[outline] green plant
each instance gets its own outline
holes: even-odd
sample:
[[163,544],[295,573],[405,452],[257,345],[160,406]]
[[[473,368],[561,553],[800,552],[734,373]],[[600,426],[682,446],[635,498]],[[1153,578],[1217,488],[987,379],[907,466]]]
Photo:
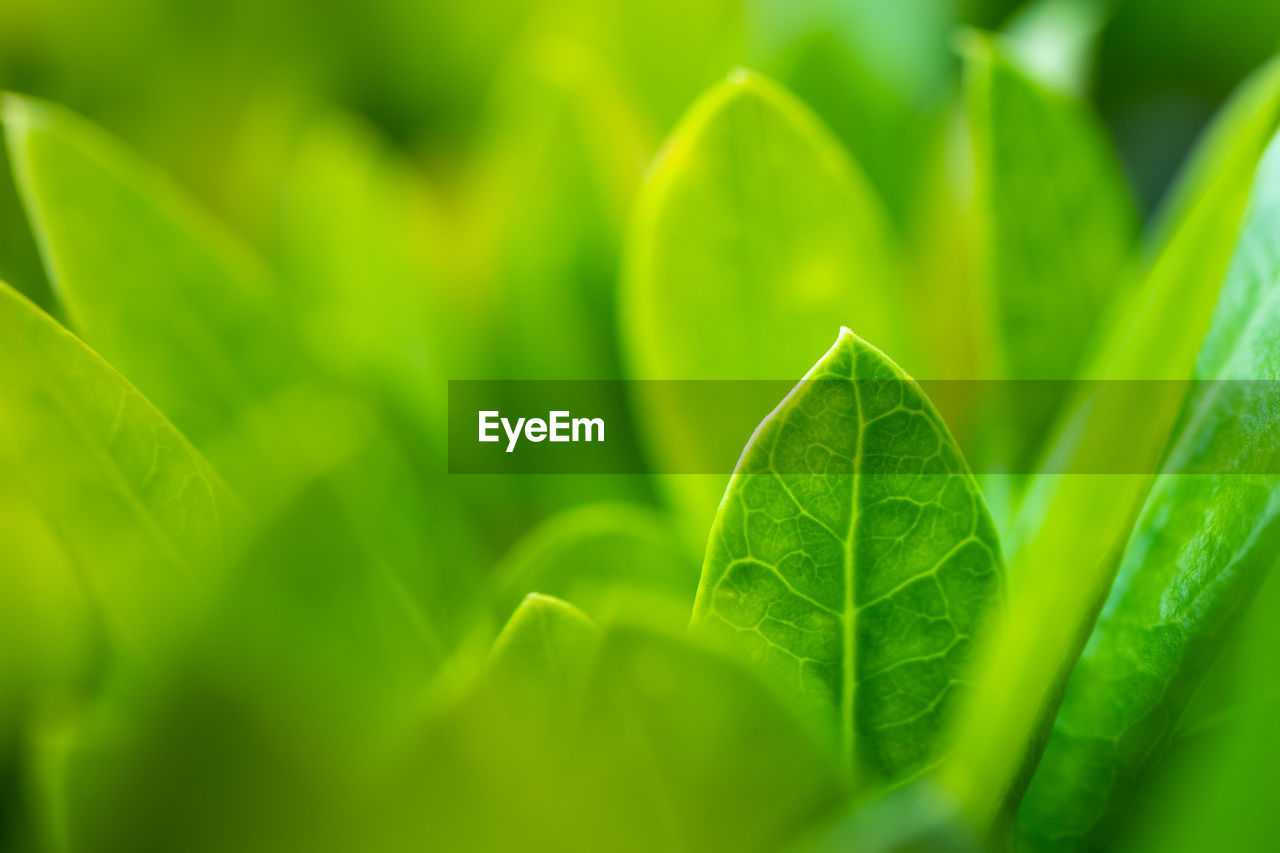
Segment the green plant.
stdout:
[[[1257,684],[1277,658],[1273,566],[1280,558],[1280,315],[1280,63],[1263,66],[1220,112],[1145,235],[1122,164],[1068,64],[1047,75],[1025,57],[1035,15],[999,35],[963,37],[964,91],[949,93],[944,65],[852,61],[857,44],[769,42],[762,48],[813,106],[763,75],[736,69],[693,100],[642,177],[650,138],[703,74],[696,55],[676,55],[655,80],[624,16],[596,23],[623,47],[607,59],[563,32],[516,54],[471,174],[441,191],[374,131],[346,114],[306,121],[282,109],[266,131],[282,163],[255,226],[227,227],[107,132],[63,107],[15,94],[0,101],[7,180],[0,190],[0,437],[0,846],[33,850],[802,849],[1159,849],[1200,842],[1244,815],[1274,822],[1249,780],[1274,778],[1266,732],[1277,697]],[[590,379],[800,381],[750,435],[719,435],[701,447],[657,382],[627,385],[641,436],[618,456],[648,459],[646,476],[473,476],[446,472],[447,379],[575,374]],[[996,382],[999,394],[950,424],[914,377]],[[1158,404],[1118,420],[1106,398],[1129,381],[1165,382]],[[1115,474],[1072,473],[1108,443],[1123,444],[1131,466]],[[733,475],[680,474],[727,444],[744,450]],[[1207,804],[1190,832],[1151,801]],[[802,14],[765,2],[761,19],[803,31]],[[854,63],[847,92],[814,80]],[[947,22],[929,19],[915,36],[932,45]],[[885,26],[870,4],[850,4],[868,27]],[[1052,392],[1020,406],[1030,382]]]

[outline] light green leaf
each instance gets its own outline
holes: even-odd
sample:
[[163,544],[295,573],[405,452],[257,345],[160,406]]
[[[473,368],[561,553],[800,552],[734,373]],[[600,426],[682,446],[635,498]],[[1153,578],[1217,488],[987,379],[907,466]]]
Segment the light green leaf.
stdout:
[[[53,553],[58,559],[35,562],[6,560],[6,573],[44,574],[54,586],[59,564],[75,569],[106,626],[110,640],[132,650],[157,652],[156,646],[212,581],[212,568],[222,554],[224,515],[231,510],[225,489],[204,459],[143,396],[75,337],[9,287],[0,284],[0,493],[24,497],[25,508],[44,529],[32,528],[12,553]],[[84,604],[71,598],[66,605],[78,609]]]
[[694,625],[730,638],[822,720],[838,742],[845,764],[872,783],[897,782],[919,772],[938,757],[940,735],[967,678],[967,664],[988,613],[999,596],[1002,569],[998,540],[979,491],[944,424],[917,386],[883,355],[843,329],[837,343],[757,430],[730,483],[713,528],[694,614]]
[[572,745],[575,773],[567,788],[586,808],[575,823],[584,849],[769,851],[779,849],[818,816],[830,810],[845,792],[837,765],[787,706],[736,662],[685,640],[633,628],[613,628],[604,635],[585,693],[580,726]]
[[[383,789],[391,800],[399,836],[434,849],[610,850],[615,851],[693,850],[773,851],[840,800],[846,791],[834,762],[803,723],[740,662],[690,640],[637,627],[609,626],[596,636],[584,686],[551,697],[552,715],[513,713],[501,690],[471,689],[424,725],[422,734],[395,752],[401,768]],[[538,607],[573,634],[579,626],[560,606]]]
[[650,128],[668,129],[696,95],[721,77],[727,69],[743,60],[745,5],[739,0],[708,0],[694,5],[678,0],[655,0],[641,5],[627,0],[564,0],[555,17],[554,30],[592,47],[604,58],[624,89],[633,93]]
[[1197,370],[1197,378],[1208,380],[1265,380],[1253,383],[1214,382],[1192,396],[1183,425],[1142,512],[1097,625],[1071,677],[1049,744],[1020,814],[1023,830],[1031,837],[1084,846],[1109,828],[1134,793],[1136,781],[1166,744],[1183,709],[1265,575],[1276,564],[1280,538],[1280,478],[1270,474],[1280,453],[1274,422],[1276,380],[1280,380],[1280,251],[1280,141],[1274,142],[1260,164],[1244,229]]
[[[618,356],[611,321],[616,315],[617,265],[624,224],[655,143],[640,127],[631,102],[613,78],[611,67],[583,43],[543,37],[520,49],[495,93],[481,140],[481,154],[470,200],[480,218],[482,251],[494,259],[488,266],[504,332],[501,370],[506,377],[544,379],[619,378]],[[556,346],[548,346],[548,329],[558,330]]]
[[516,609],[494,643],[489,664],[489,676],[494,686],[506,696],[536,702],[536,697],[572,695],[580,691],[598,640],[598,628],[588,617],[575,607],[560,599],[531,592]]
[[949,43],[959,19],[959,4],[950,0],[901,0],[892,4],[869,0],[757,0],[746,5],[749,61],[792,90],[814,108],[863,166],[897,223],[909,226],[927,176],[926,165],[956,82],[956,69]]
[[[413,475],[417,472],[379,418],[362,400],[334,392],[326,363],[310,358],[297,322],[310,313],[297,304],[286,310],[281,286],[251,254],[99,129],[55,107],[9,96],[3,103],[3,119],[17,181],[45,261],[74,329],[122,370],[214,460],[240,493],[270,514],[276,502],[315,478],[323,479],[374,559],[371,564],[391,571],[426,613],[443,650],[469,630],[478,591],[473,574],[456,572],[455,565],[475,562],[467,525],[453,502],[440,499]],[[354,429],[352,461],[333,470],[314,457],[313,448],[341,426]],[[317,312],[332,311],[333,293],[313,282],[303,298],[296,287],[292,294]],[[411,323],[415,314],[403,310],[400,323]]]
[[[697,100],[668,141],[640,195],[629,245],[620,323],[632,379],[798,379],[835,326],[842,323],[898,352],[909,351],[896,310],[898,281],[885,218],[864,178],[816,118],[788,93],[761,77],[739,71]],[[695,415],[677,410],[657,387],[636,400],[658,470],[697,471],[699,462],[716,456],[711,449],[691,446],[682,425]],[[701,542],[721,491],[719,478],[684,476],[663,481],[692,541]]]
[[697,584],[696,564],[687,556],[673,527],[654,512],[640,505],[601,503],[571,509],[549,519],[516,544],[496,570],[498,607],[509,610],[527,593],[538,590],[573,602],[598,621],[613,621],[623,617],[630,622],[659,624],[677,628],[687,623]]
[[[1010,608],[999,635],[1008,639],[990,644],[991,656],[980,665],[971,709],[966,713],[955,760],[944,770],[944,779],[977,824],[988,829],[1016,806],[1050,726],[1067,676],[1091,629],[1091,615],[1101,607],[1152,476],[1039,476],[1033,482],[1006,549],[1010,559]],[[1093,379],[1190,379],[1196,352],[1204,335],[1236,237],[1255,166],[1280,114],[1280,65],[1272,64],[1245,85],[1209,131],[1174,193],[1154,238],[1152,258],[1137,297],[1116,312],[1088,375]],[[1065,419],[1052,454],[1063,469],[1123,428],[1130,447],[1143,449],[1154,472],[1178,413],[1180,397],[1168,393],[1165,407],[1120,424],[1097,413],[1092,399],[1079,400]]]
[[470,329],[460,298],[442,281],[438,258],[436,213],[420,176],[369,128],[351,118],[336,116],[312,122],[303,129],[287,168],[279,221],[278,252],[283,270],[281,289],[312,357],[354,388],[369,390],[385,411],[412,434],[414,449],[435,450],[444,444],[445,379],[470,374],[471,364],[454,364],[450,374],[445,359]]
[[[66,800],[66,830],[79,846],[94,850],[139,849],[155,831],[183,849],[202,849],[210,838],[237,850],[264,851],[301,845],[310,850],[347,850],[365,845],[354,840],[369,829],[365,785],[386,754],[419,719],[419,702],[442,653],[432,624],[424,624],[402,585],[367,544],[367,529],[354,524],[341,481],[358,462],[338,453],[330,470],[295,486],[288,500],[261,519],[232,564],[218,594],[191,623],[164,666],[112,680],[103,699],[85,709],[72,730],[70,743],[48,769],[61,779],[54,797]],[[347,424],[330,424],[336,434],[347,431]],[[139,788],[153,792],[147,799],[134,795]],[[347,449],[359,455],[358,441]]]
[[16,181],[51,282],[72,328],[123,372],[199,446],[228,426],[241,406],[290,383],[298,375],[300,349],[289,336],[272,286],[264,270],[227,235],[99,129],[54,106],[14,96],[4,96],[2,118]]
[[[464,344],[490,358],[478,371],[463,363],[448,378],[495,376],[515,380],[622,379],[617,327],[619,254],[631,207],[656,143],[655,134],[641,123],[633,90],[625,89],[617,78],[617,64],[598,54],[599,44],[537,30],[517,48],[495,84],[478,136],[475,162],[467,174],[467,211],[475,222],[470,254],[484,261],[467,260],[474,277],[462,289],[475,291],[490,313]],[[647,497],[641,480],[629,477],[527,477],[516,513],[544,515],[588,500],[641,500]],[[623,470],[644,468],[638,442],[618,434],[606,448]],[[515,496],[492,488],[479,499],[492,512]],[[603,4],[595,4],[581,13],[590,17],[603,10]]]

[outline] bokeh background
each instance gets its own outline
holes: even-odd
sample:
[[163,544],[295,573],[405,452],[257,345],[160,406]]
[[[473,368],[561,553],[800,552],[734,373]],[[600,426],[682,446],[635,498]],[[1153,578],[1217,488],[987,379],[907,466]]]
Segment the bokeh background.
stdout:
[[[939,238],[939,187],[964,198],[962,51],[969,29],[993,31],[1050,86],[1091,105],[1119,156],[1139,220],[1150,223],[1198,136],[1238,84],[1280,48],[1280,4],[1263,0],[745,0],[486,0],[474,2],[291,0],[0,0],[0,88],[57,102],[108,130],[220,223],[286,285],[311,372],[336,376],[358,405],[311,393],[256,400],[250,414],[314,439],[304,461],[263,472],[251,452],[215,452],[256,497],[231,582],[197,632],[166,625],[163,660],[118,667],[107,653],[43,641],[69,633],[58,619],[12,628],[14,656],[73,672],[19,725],[5,717],[0,840],[14,849],[419,849],[563,842],[585,848],[626,836],[641,850],[668,839],[619,802],[697,805],[672,809],[690,848],[768,848],[847,793],[743,674],[650,639],[614,638],[611,680],[597,686],[589,728],[552,789],[535,769],[553,757],[527,739],[547,726],[508,720],[509,697],[475,699],[473,678],[499,627],[530,588],[569,595],[592,616],[619,616],[678,631],[692,594],[713,503],[686,514],[661,477],[448,477],[440,437],[447,380],[631,378],[617,293],[634,201],[657,151],[698,96],[743,66],[784,84],[830,128],[868,179],[894,238],[945,291],[964,265],[938,260]],[[1124,844],[1142,850],[1195,849],[1229,830],[1259,850],[1273,770],[1254,747],[1275,738],[1257,695],[1225,734],[1211,725],[1220,709],[1208,701],[1198,736],[1178,741],[1168,772],[1139,804]],[[434,568],[407,576],[407,598],[429,602],[442,637],[426,655],[404,638],[395,603],[343,568],[367,559],[363,537],[373,537],[390,563]],[[0,187],[0,275],[60,315],[10,183]],[[1270,590],[1216,683],[1234,685],[1277,659]],[[940,378],[964,376],[978,330],[949,326],[943,309],[927,319],[932,349],[914,363]],[[679,784],[655,795],[615,741],[637,689],[647,706],[638,740]],[[731,770],[691,734],[732,723],[720,744],[754,742],[759,752]],[[384,291],[432,293],[383,307],[350,296]],[[359,449],[311,484],[333,446],[349,439]],[[15,627],[26,604],[14,595],[6,613]],[[592,585],[590,567],[609,566],[608,581]],[[741,813],[761,818],[723,835]],[[1193,779],[1223,779],[1207,796]],[[899,827],[927,823],[913,812]]]

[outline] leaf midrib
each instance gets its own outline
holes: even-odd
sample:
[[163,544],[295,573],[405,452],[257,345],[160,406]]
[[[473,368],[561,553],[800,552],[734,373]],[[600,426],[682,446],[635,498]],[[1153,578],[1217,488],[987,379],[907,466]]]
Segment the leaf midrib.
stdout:
[[844,676],[842,684],[842,725],[845,766],[853,769],[855,756],[855,716],[856,633],[857,611],[855,599],[856,550],[855,546],[859,513],[859,497],[865,428],[857,376],[857,355],[855,351],[853,358],[851,383],[853,387],[858,428],[857,441],[853,464],[849,529],[845,541],[845,614],[843,622],[844,636]]

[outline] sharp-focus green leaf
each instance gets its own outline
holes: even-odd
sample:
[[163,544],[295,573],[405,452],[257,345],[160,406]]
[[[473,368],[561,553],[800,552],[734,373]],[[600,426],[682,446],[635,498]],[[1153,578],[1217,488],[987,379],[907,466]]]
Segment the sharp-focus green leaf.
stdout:
[[[1101,476],[1046,474],[1035,478],[1006,547],[1010,562],[1010,606],[988,660],[979,667],[973,702],[960,735],[956,759],[946,768],[945,780],[978,824],[988,826],[1016,806],[1045,739],[1067,676],[1091,629],[1091,619],[1107,595],[1124,546],[1152,479],[1151,475]],[[1208,133],[1161,219],[1142,286],[1109,323],[1088,375],[1092,378],[1121,380],[1118,393],[1124,394],[1123,380],[1185,380],[1192,377],[1198,344],[1204,337],[1236,237],[1256,163],[1280,116],[1280,65],[1271,65],[1244,86]],[[1122,424],[1098,415],[1093,398],[1077,401],[1064,420],[1052,453],[1061,470],[1123,428],[1130,448],[1142,448],[1154,472],[1178,414],[1179,395],[1161,394],[1164,404]]]
[[526,593],[539,591],[569,600],[599,621],[654,622],[676,628],[686,625],[697,585],[697,565],[689,558],[672,526],[651,510],[638,505],[594,504],[566,511],[548,520],[515,545],[496,572],[498,607],[509,611]]
[[728,636],[828,725],[847,765],[873,783],[896,782],[917,773],[938,756],[940,736],[966,679],[967,662],[1000,589],[1002,568],[998,541],[981,495],[944,424],[917,386],[879,352],[843,330],[837,343],[755,433],[731,481],[713,527],[694,616],[696,626]]
[[[630,244],[620,319],[632,379],[798,379],[835,326],[842,323],[898,352],[910,351],[895,313],[898,282],[885,218],[865,180],[814,116],[784,90],[758,76],[739,71],[696,102],[668,141],[639,198]],[[636,401],[647,427],[648,446],[660,471],[691,471],[714,452],[690,445],[683,424],[695,414],[677,411],[658,389]],[[701,543],[720,494],[720,479],[688,475],[663,481],[692,541]]]
[[1185,421],[1134,530],[1109,597],[1070,681],[1045,754],[1022,809],[1022,827],[1029,836],[1083,847],[1106,830],[1132,796],[1135,781],[1165,746],[1186,703],[1265,574],[1276,564],[1280,535],[1280,479],[1270,474],[1280,449],[1273,423],[1280,337],[1280,142],[1275,142],[1260,164],[1247,218],[1197,370],[1197,379],[1265,381],[1243,385],[1215,381],[1191,398]]
[[[983,255],[978,261],[984,273],[996,337],[987,372],[1003,378],[1035,380],[1071,379],[1079,375],[1100,314],[1125,281],[1126,268],[1137,231],[1134,209],[1116,158],[1103,131],[1081,103],[1036,84],[1008,59],[997,44],[975,35],[969,40],[967,104],[973,142],[975,197]],[[1038,440],[1060,400],[1050,400],[1047,410],[1019,408],[1003,461],[1018,462],[1038,450]]]
[[[11,553],[20,555],[40,541],[64,556],[44,564],[5,560],[5,573],[48,574],[52,585],[59,561],[75,568],[114,642],[143,652],[176,623],[196,593],[209,587],[211,568],[222,551],[227,496],[219,480],[198,452],[131,385],[65,329],[6,286],[0,285],[0,483],[6,496],[23,496],[46,530],[32,529]],[[66,605],[78,609],[83,603],[73,599]]]

